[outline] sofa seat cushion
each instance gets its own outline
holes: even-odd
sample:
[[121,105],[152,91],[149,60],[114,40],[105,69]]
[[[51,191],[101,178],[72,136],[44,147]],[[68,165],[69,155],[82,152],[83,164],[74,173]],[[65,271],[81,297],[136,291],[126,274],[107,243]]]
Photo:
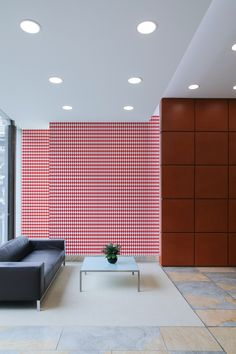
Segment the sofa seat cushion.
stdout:
[[22,262],[43,262],[44,264],[44,283],[45,289],[46,289],[52,280],[57,270],[59,269],[64,258],[64,251],[63,251],[59,249],[48,249],[43,250],[35,250],[22,259]]

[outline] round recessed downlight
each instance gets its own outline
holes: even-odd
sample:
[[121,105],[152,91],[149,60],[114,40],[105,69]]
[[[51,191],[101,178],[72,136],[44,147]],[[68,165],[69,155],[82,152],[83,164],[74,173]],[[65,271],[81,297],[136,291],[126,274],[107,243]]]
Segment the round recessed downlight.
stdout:
[[39,32],[40,30],[40,25],[36,22],[32,20],[23,20],[22,22],[21,20],[20,26],[23,31],[31,34],[35,34]]
[[195,90],[199,88],[199,85],[197,84],[192,84],[187,87],[191,90]]
[[134,109],[134,107],[129,105],[125,106],[122,108],[127,111],[130,111]]
[[72,106],[68,105],[65,105],[61,107],[63,108],[61,109],[66,110],[72,110]]
[[236,84],[234,87],[233,85],[233,90],[236,90]]
[[63,79],[59,77],[50,77],[49,80],[49,82],[55,84],[59,84],[63,82]]
[[232,50],[235,51],[236,51],[236,43],[232,45]]
[[128,82],[131,84],[138,84],[142,82],[142,78],[138,77],[132,77],[128,79]]
[[156,23],[155,23],[151,21],[145,21],[141,23],[137,26],[137,28],[138,32],[142,34],[149,34],[153,33],[156,29],[157,27]]

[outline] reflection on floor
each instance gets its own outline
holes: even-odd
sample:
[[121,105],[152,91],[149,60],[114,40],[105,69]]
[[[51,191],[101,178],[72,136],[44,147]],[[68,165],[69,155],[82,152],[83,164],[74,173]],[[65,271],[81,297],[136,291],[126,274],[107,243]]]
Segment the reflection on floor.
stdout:
[[[103,354],[236,354],[236,268],[173,268],[165,267],[164,270],[180,292],[204,323],[206,327],[172,326],[161,327],[155,326],[131,326],[127,327],[111,326],[20,326],[0,326],[0,354]],[[110,317],[115,316],[115,310]],[[173,315],[170,310],[169,316]]]

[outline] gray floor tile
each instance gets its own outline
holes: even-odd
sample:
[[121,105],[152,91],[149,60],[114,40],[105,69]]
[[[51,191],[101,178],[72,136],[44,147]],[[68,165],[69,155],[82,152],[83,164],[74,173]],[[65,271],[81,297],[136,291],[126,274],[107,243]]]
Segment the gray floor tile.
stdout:
[[200,271],[195,267],[163,267],[164,271],[169,272],[186,272],[190,273],[189,272],[197,273]]
[[161,350],[166,349],[158,327],[83,327],[68,327],[64,329],[58,345],[58,350],[124,350]]
[[0,326],[0,350],[15,350],[19,351],[24,350],[32,351],[39,350],[55,350],[57,346],[62,330],[62,327],[42,326],[28,326],[6,327]]
[[204,309],[236,309],[236,302],[229,294],[229,293],[213,282],[198,282],[181,282],[175,283],[177,287],[182,294],[194,309],[199,309],[197,310]]
[[169,351],[169,354],[228,354],[223,351]]

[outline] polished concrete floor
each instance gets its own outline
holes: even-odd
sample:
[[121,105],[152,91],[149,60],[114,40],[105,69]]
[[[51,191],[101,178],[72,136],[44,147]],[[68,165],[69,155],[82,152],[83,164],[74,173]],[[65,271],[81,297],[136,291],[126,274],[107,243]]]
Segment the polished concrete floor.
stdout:
[[[206,326],[126,326],[113,326],[111,313],[111,326],[65,326],[61,325],[47,326],[0,326],[0,354],[77,354],[103,354],[107,353],[112,354],[218,354],[236,354],[236,268],[164,268],[164,270],[173,283],[187,301],[193,310]],[[170,310],[168,316],[172,315]]]

